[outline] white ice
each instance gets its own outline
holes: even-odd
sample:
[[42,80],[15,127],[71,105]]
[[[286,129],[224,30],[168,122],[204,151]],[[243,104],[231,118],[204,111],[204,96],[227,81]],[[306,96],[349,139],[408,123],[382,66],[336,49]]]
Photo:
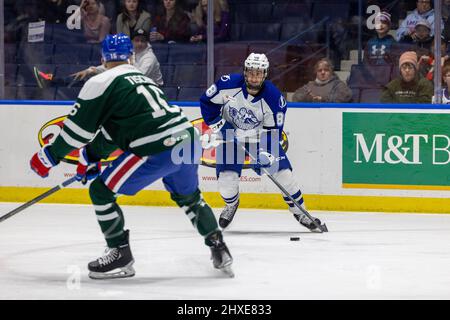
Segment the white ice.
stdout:
[[[228,278],[212,267],[208,249],[179,208],[123,206],[127,226],[131,231],[131,246],[135,259],[136,276],[132,278],[99,281],[88,279],[86,264],[101,254],[105,245],[91,205],[55,205],[37,204],[1,223],[0,224],[0,299],[185,299],[189,300],[224,299],[450,299],[450,215],[322,212],[311,212],[327,224],[330,233],[311,233],[300,226],[286,210],[239,210],[230,230],[225,233],[225,239],[234,258],[235,279]],[[0,207],[0,216],[18,206],[13,203],[2,203]],[[300,242],[290,242],[290,236],[300,236]]]

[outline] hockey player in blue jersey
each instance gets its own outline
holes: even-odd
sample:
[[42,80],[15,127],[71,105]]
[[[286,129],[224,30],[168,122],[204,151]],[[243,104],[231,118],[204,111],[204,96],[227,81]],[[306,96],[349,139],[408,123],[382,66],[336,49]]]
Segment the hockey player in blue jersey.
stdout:
[[[219,224],[224,230],[232,221],[239,205],[239,181],[245,157],[239,156],[241,147],[249,148],[258,160],[253,166],[256,173],[261,174],[261,166],[265,167],[271,174],[303,208],[304,202],[300,188],[292,172],[292,167],[285,153],[280,145],[286,110],[286,102],[281,93],[270,81],[266,80],[270,63],[264,54],[251,53],[246,59],[243,74],[224,75],[204,93],[200,99],[201,112],[204,120],[211,130],[222,138],[224,143],[218,146],[216,154],[216,171],[219,191],[226,205],[220,216]],[[316,225],[283,193],[283,198],[288,205],[296,220],[309,229],[315,231]],[[317,223],[321,224],[320,219],[314,218]]]

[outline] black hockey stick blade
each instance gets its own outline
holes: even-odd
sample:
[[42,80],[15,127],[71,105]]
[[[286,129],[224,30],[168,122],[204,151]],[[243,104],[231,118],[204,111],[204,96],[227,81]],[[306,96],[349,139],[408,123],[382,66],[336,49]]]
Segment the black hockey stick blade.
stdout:
[[65,181],[33,199],[23,204],[15,209],[0,217],[0,223],[18,213],[38,202],[46,198],[56,192],[66,187],[72,183],[76,180],[75,176]]

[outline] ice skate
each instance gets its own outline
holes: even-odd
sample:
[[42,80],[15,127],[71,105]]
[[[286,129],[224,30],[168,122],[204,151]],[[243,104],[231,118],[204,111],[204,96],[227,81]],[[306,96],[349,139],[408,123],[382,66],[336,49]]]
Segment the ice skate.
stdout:
[[[321,231],[313,222],[307,215],[303,214],[294,214],[294,218],[302,225],[310,230],[315,232],[317,231]],[[313,218],[318,225],[321,226],[322,226],[321,222],[318,218],[314,218],[313,216]],[[325,230],[321,230],[323,231],[325,231]]]
[[211,259],[213,260],[213,264],[214,268],[218,269],[223,272],[227,275],[232,278],[234,277],[234,273],[231,267],[233,259],[226,245],[223,241],[223,237],[221,232],[215,232],[207,238],[212,244],[210,247],[211,251]]
[[239,200],[233,205],[226,205],[221,214],[220,213],[219,224],[222,229],[224,229],[228,227],[232,221],[237,210],[239,205]]
[[128,231],[127,229],[126,242],[115,248],[107,248],[103,256],[88,264],[89,276],[92,279],[107,279],[131,277],[135,275],[135,271],[133,267],[134,261],[128,241]]

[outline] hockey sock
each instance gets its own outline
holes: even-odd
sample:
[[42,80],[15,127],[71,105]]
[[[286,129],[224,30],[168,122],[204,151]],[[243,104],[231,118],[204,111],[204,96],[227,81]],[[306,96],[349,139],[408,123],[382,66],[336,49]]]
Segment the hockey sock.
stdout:
[[[294,204],[288,197],[284,196],[283,197],[284,201],[288,204],[289,208],[289,211],[293,213],[293,214],[297,214],[297,215],[302,213],[300,209],[294,205]],[[305,208],[303,196],[300,190],[294,194],[291,194],[292,198],[298,202],[303,208]]]
[[124,231],[124,217],[122,211],[116,202],[115,194],[109,189],[106,186],[100,178],[97,178],[91,183],[89,191],[90,195],[96,214],[97,219],[106,241],[109,248],[117,247],[125,242],[126,242],[126,235]]
[[[293,175],[292,171],[288,169],[284,169],[274,174],[273,175],[276,180],[284,187],[291,197],[295,200],[304,208],[305,208],[303,196],[300,190],[300,188],[296,180]],[[283,194],[283,198],[289,207],[289,211],[297,215],[302,213],[300,209],[296,207],[292,201],[291,201],[287,195]]]
[[205,244],[209,246],[212,245],[206,239],[210,234],[218,230],[218,226],[217,221],[210,206],[203,200],[200,190],[197,189],[195,192],[189,195],[182,195],[171,193],[171,198],[183,209],[193,225],[198,231],[205,239]]
[[237,203],[239,199],[239,176],[237,172],[231,171],[224,171],[220,173],[218,179],[218,186],[220,194],[222,198],[227,205],[233,205]]

